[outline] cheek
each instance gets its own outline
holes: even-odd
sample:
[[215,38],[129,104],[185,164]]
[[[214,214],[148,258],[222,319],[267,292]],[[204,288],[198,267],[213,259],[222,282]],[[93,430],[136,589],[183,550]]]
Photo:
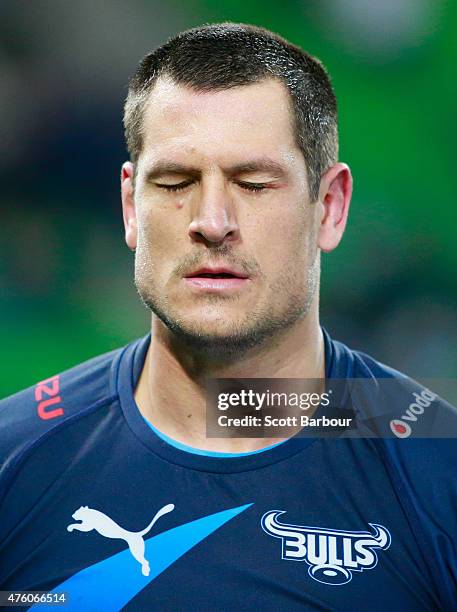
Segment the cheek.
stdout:
[[164,284],[170,273],[170,269],[172,265],[163,244],[161,244],[161,235],[145,225],[142,225],[138,235],[138,240],[135,258],[135,277],[137,282],[149,291],[157,291],[161,292]]
[[260,224],[256,229],[255,235],[258,242],[258,250],[257,255],[260,263],[266,274],[289,270],[296,267],[303,268],[306,264],[312,239],[311,235],[310,216],[299,210],[293,215],[271,215],[265,223]]
[[140,244],[152,254],[159,253],[163,253],[164,257],[176,251],[176,245],[184,230],[181,226],[183,222],[168,210],[150,206],[147,210],[142,212],[139,216],[138,221],[138,237]]

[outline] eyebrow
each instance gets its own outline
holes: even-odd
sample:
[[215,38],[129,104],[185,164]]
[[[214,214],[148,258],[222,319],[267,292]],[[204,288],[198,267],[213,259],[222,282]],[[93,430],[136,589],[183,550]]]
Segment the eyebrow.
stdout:
[[242,174],[246,174],[258,172],[264,172],[278,177],[282,177],[286,175],[287,171],[285,167],[269,158],[258,158],[237,164],[227,169],[228,174],[232,176]]
[[[257,158],[227,167],[224,171],[228,176],[234,176],[242,174],[251,174],[257,172],[264,172],[278,177],[284,177],[287,173],[286,168],[280,164],[269,158]],[[183,164],[166,161],[158,161],[147,170],[145,177],[146,181],[152,181],[165,175],[182,175],[197,178],[201,176],[201,171],[192,166]]]
[[200,171],[193,167],[171,162],[163,161],[159,161],[151,166],[147,171],[145,177],[146,181],[151,181],[159,177],[172,174],[177,175],[184,175],[194,177],[200,176]]

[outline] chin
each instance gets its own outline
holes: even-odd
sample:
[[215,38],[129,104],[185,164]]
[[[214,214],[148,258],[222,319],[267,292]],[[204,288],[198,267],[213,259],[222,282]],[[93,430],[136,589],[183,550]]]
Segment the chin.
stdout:
[[247,344],[250,346],[254,345],[251,338],[255,335],[255,330],[247,328],[234,318],[231,322],[228,318],[209,319],[200,317],[194,320],[184,317],[176,320],[171,324],[167,325],[170,330],[178,337],[193,345],[195,348],[199,347],[217,350],[225,348],[227,351],[231,347],[241,347]]
[[199,335],[205,335],[217,337],[225,337],[244,333],[243,328],[247,327],[245,317],[238,317],[229,312],[225,313],[214,313],[214,311],[208,313],[202,308],[198,313],[186,314],[180,314],[176,319],[179,323],[191,333]]
[[151,294],[139,290],[140,297],[145,305],[155,314],[177,343],[187,346],[191,351],[203,353],[217,357],[226,357],[232,355],[239,355],[255,347],[260,347],[276,333],[289,327],[304,315],[303,304],[295,308],[291,308],[281,316],[273,316],[270,308],[268,313],[262,313],[252,308],[246,308],[243,313],[234,312],[233,303],[229,309],[219,306],[195,308],[170,308],[170,301],[153,300]]
[[182,315],[175,318],[159,316],[162,322],[175,339],[181,344],[183,344],[193,351],[211,355],[216,358],[232,355],[239,355],[250,349],[262,343],[266,336],[257,324],[246,325],[234,319],[223,318],[219,317],[214,319],[204,317],[200,315],[194,319]]

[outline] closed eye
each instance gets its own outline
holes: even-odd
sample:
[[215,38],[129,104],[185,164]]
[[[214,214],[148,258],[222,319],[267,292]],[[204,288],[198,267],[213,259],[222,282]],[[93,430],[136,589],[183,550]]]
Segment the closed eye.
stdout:
[[267,188],[267,184],[263,183],[256,183],[252,182],[238,181],[237,184],[244,189],[248,190],[249,191],[259,192]]
[[172,192],[177,192],[183,190],[193,182],[191,181],[184,181],[184,182],[173,184],[167,184],[155,183],[156,186],[167,191]]
[[[163,189],[170,192],[178,192],[183,190],[193,183],[190,179],[179,183],[171,184],[155,183],[156,187]],[[258,183],[242,181],[237,181],[237,184],[242,188],[249,191],[254,192],[260,192],[266,189],[268,185],[265,183]]]

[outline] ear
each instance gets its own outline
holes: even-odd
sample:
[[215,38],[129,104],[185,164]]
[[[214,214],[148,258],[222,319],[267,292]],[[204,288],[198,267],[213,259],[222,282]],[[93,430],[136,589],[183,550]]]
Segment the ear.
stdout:
[[122,167],[121,172],[121,192],[123,217],[125,232],[125,240],[129,248],[133,250],[137,247],[137,225],[136,210],[134,200],[134,165],[130,162],[125,162]]
[[352,192],[352,177],[349,167],[343,163],[337,163],[331,167],[322,175],[319,192],[319,201],[322,211],[318,233],[318,245],[321,250],[325,252],[330,252],[338,246],[344,232],[346,225]]

